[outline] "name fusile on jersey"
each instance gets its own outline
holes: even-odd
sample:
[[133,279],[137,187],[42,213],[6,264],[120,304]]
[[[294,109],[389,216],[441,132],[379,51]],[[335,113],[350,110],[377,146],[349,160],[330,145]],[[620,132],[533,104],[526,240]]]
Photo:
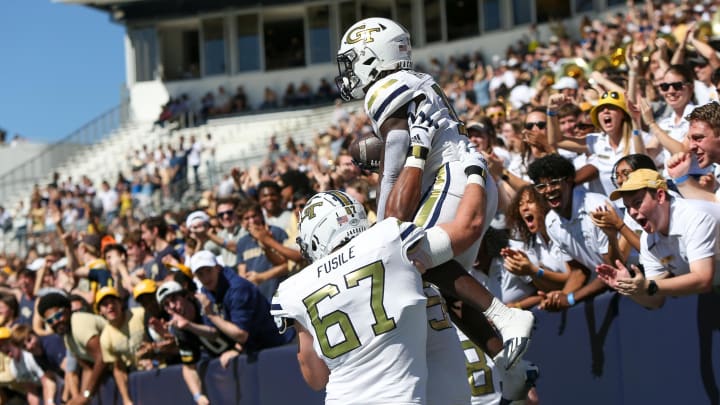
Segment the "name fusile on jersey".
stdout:
[[317,276],[320,277],[322,273],[329,273],[342,265],[355,258],[354,247],[356,246],[351,246],[347,251],[343,250],[339,255],[335,256],[329,260],[323,262],[323,264],[317,267]]

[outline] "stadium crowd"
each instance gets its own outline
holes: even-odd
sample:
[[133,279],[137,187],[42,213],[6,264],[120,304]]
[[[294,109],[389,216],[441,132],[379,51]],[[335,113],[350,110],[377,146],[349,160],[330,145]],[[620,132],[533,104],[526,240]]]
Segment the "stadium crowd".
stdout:
[[[662,305],[666,297],[708,292],[715,284],[720,214],[716,204],[718,178],[714,163],[720,163],[720,63],[709,23],[718,10],[715,2],[629,2],[626,12],[581,21],[579,38],[571,38],[560,24],[549,38],[541,38],[534,28],[488,64],[479,52],[415,67],[433,75],[466,128],[469,137],[488,162],[488,170],[498,184],[498,211],[478,253],[472,273],[502,302],[516,308],[562,311],[596,295],[616,291],[651,309]],[[364,111],[350,111],[338,102],[331,124],[316,137],[314,145],[297,144],[288,133],[283,145],[273,136],[264,163],[244,171],[234,169],[215,178],[214,143],[210,134],[178,139],[153,151],[144,146],[130,152],[127,172],[96,186],[88,178],[72,179],[56,174],[51,184],[36,187],[28,201],[0,214],[0,225],[28,249],[0,256],[0,379],[3,401],[17,395],[32,403],[55,397],[57,379],[64,379],[62,398],[72,404],[88,403],[104,376],[113,376],[125,404],[133,403],[127,385],[129,372],[182,364],[184,382],[198,404],[209,404],[195,366],[201,358],[220,358],[223,365],[242,352],[251,356],[264,348],[287,344],[294,338],[293,331],[280,335],[269,313],[269,303],[280,281],[305,266],[297,244],[299,215],[314,193],[341,189],[359,201],[374,221],[378,177],[350,153],[352,144],[374,132]],[[202,116],[246,110],[248,102],[237,95],[222,103],[204,100]],[[197,169],[207,164],[209,176],[201,179]]]
[[206,122],[209,118],[237,114],[253,113],[253,111],[264,112],[281,109],[287,109],[329,103],[337,97],[337,89],[327,80],[322,78],[315,91],[307,82],[302,82],[297,87],[294,82],[289,82],[281,98],[276,91],[269,87],[264,88],[263,99],[259,102],[248,99],[243,86],[238,86],[235,94],[228,94],[223,85],[218,87],[217,92],[209,91],[198,101],[192,100],[187,94],[183,94],[178,97],[170,98],[167,103],[163,105],[155,125],[164,127],[168,124],[174,124],[179,128],[193,127]]

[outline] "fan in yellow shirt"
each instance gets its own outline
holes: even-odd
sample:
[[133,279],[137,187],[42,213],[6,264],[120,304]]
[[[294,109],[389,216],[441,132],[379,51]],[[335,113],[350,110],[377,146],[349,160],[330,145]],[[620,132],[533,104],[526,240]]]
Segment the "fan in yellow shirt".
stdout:
[[124,308],[124,303],[117,290],[113,287],[108,286],[99,290],[96,296],[96,309],[108,322],[100,336],[100,344],[104,363],[112,365],[113,375],[122,398],[125,405],[133,403],[129,393],[128,382],[128,371],[136,368],[136,353],[144,339],[145,334],[144,327],[144,309],[139,307],[128,310]]

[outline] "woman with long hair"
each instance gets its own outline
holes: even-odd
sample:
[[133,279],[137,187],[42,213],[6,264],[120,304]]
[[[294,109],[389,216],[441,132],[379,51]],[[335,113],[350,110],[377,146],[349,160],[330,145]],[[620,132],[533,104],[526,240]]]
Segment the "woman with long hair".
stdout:
[[[516,276],[524,277],[528,282],[532,282],[537,289],[544,291],[551,291],[561,289],[568,277],[566,262],[570,260],[549,237],[545,225],[545,217],[550,209],[544,197],[530,184],[520,189],[508,206],[506,212],[506,224],[513,240],[510,246],[501,250],[505,269]],[[536,295],[520,302],[521,306],[525,308],[532,306],[540,302],[540,297]]]
[[[618,212],[610,207],[601,207],[591,213],[591,219],[595,225],[599,227],[610,238],[617,238],[622,257],[628,260],[635,262],[640,248],[640,235],[642,228],[625,212],[624,218],[619,215]],[[652,158],[643,154],[630,154],[619,159],[615,164],[612,170],[611,181],[616,188],[621,187],[624,182],[633,171],[640,169],[646,169],[657,170]]]
[[590,190],[596,192],[608,195],[615,189],[611,181],[612,169],[618,159],[633,153],[645,153],[643,134],[640,128],[640,116],[636,112],[633,116],[628,108],[623,92],[607,91],[601,95],[598,103],[590,112],[591,119],[595,127],[601,131],[588,134],[584,139],[570,138],[563,138],[559,128],[556,112],[558,108],[570,100],[561,95],[554,95],[550,98],[548,107],[550,122],[548,133],[549,142],[557,147],[588,155],[587,162],[598,169],[599,180],[590,183]]

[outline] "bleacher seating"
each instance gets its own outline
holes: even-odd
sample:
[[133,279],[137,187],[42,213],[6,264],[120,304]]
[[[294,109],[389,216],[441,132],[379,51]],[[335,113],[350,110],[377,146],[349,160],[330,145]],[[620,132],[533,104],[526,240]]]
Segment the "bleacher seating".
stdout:
[[[103,180],[114,182],[120,172],[129,177],[130,169],[127,158],[128,153],[145,145],[152,150],[163,144],[171,143],[176,146],[180,136],[196,135],[201,140],[205,138],[205,134],[211,133],[217,147],[216,156],[218,167],[224,167],[230,164],[236,164],[245,167],[259,162],[266,154],[270,136],[277,135],[278,140],[283,141],[290,135],[297,142],[304,142],[311,146],[314,134],[319,130],[326,129],[330,124],[330,119],[333,109],[332,105],[321,107],[214,119],[201,126],[177,130],[168,128],[153,128],[151,123],[138,123],[126,125],[118,129],[103,141],[92,145],[75,145],[73,155],[47,173],[47,178],[38,180],[42,183],[49,181],[53,171],[60,172],[62,180],[70,176],[76,181],[86,174],[96,186]],[[12,208],[19,199],[27,199],[37,179],[16,185],[2,196],[2,204]],[[204,164],[200,169],[201,176],[206,176],[206,168]],[[359,108],[354,103],[348,108]]]

